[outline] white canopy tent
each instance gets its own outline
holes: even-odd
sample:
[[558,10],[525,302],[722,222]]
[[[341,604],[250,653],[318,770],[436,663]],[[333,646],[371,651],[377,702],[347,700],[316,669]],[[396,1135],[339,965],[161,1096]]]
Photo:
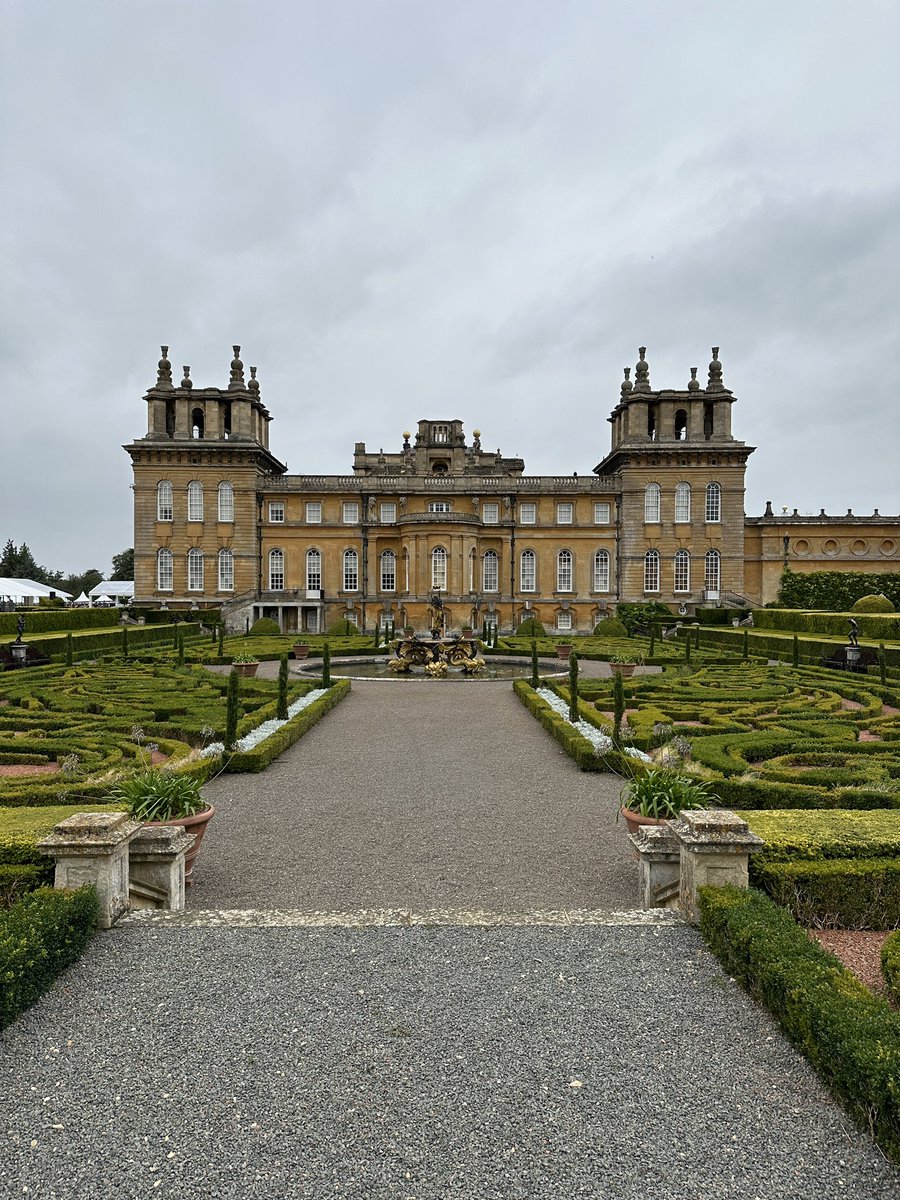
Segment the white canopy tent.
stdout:
[[51,587],[32,580],[0,577],[0,601],[9,602],[20,605],[37,604],[41,598],[54,597],[66,600],[71,600],[71,594],[64,591],[57,587]]
[[134,591],[134,581],[103,581],[89,591],[91,605],[117,603],[128,603],[133,599]]

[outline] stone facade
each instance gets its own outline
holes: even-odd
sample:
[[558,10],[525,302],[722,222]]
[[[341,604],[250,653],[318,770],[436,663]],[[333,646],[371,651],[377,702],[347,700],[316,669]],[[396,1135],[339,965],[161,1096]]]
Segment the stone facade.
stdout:
[[[717,348],[702,387],[694,367],[684,389],[653,390],[643,347],[632,379],[628,368],[611,418],[611,450],[589,475],[528,476],[523,460],[483,449],[478,429],[468,441],[460,419],[421,419],[397,451],[373,453],[357,442],[350,475],[289,474],[268,448],[269,413],[261,400],[255,367],[248,381],[236,346],[227,387],[194,389],[188,366],[176,386],[165,346],[154,386],[147,391],[148,432],[127,446],[134,468],[136,603],[181,608],[221,605],[228,625],[238,630],[260,615],[274,616],[285,631],[318,632],[342,616],[371,631],[381,621],[425,630],[430,624],[430,599],[439,592],[447,628],[494,623],[506,631],[531,614],[554,632],[586,632],[620,600],[659,600],[686,614],[707,603],[764,603],[777,589],[784,544],[777,519],[744,517],[744,473],[752,448],[734,438],[730,420],[735,397],[724,385]],[[899,564],[897,518],[878,518],[886,524],[875,543],[870,532],[841,535],[859,565],[854,539],[878,546],[877,561]],[[819,544],[796,517],[791,527],[795,556]]]

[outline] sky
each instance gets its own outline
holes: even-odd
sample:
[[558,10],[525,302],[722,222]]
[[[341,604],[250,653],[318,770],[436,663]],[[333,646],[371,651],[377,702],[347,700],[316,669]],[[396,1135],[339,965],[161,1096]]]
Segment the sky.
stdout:
[[653,387],[685,387],[693,365],[704,383],[712,345],[720,346],[736,437],[758,448],[748,463],[746,513],[761,514],[766,501],[803,512],[900,513],[900,71],[900,7],[892,0],[713,0],[613,3],[606,0],[264,0],[0,0],[0,242],[3,447],[0,457],[0,538],[28,543],[39,563],[66,572],[100,568],[133,542],[129,458],[120,447],[146,431],[145,391],[155,380],[160,343],[168,345],[176,379],[188,363],[195,387],[227,385],[233,343],[258,370],[273,452],[294,472],[349,473],[355,441],[392,452],[420,418],[461,419],[490,448],[525,458],[526,474],[587,474],[609,450],[609,413],[618,401],[622,370],[645,344]]

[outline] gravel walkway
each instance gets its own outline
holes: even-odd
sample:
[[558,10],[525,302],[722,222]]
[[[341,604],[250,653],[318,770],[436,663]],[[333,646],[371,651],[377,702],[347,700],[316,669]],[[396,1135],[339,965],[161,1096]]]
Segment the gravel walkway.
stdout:
[[337,910],[376,907],[455,907],[461,909],[632,908],[636,901],[636,875],[623,824],[615,822],[619,781],[613,777],[583,773],[518,702],[509,683],[436,684],[390,681],[353,684],[350,696],[261,775],[223,775],[205,789],[217,810],[204,842],[188,904],[201,908],[300,908]]

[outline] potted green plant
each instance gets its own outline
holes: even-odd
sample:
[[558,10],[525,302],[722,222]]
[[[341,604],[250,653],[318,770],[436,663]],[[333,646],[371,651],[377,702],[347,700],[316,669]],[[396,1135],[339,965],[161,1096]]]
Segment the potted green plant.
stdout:
[[629,833],[634,833],[640,825],[656,825],[676,817],[684,810],[710,807],[711,797],[708,784],[670,770],[651,769],[640,771],[624,785],[620,797],[622,804],[620,811],[627,824]]
[[194,864],[208,823],[216,810],[202,797],[200,781],[194,776],[151,767],[116,783],[110,793],[110,801],[124,806],[130,815],[148,825],[181,825],[196,837],[185,858],[185,884],[191,884]]
[[637,653],[623,653],[612,655],[609,660],[610,666],[613,673],[617,673],[625,677],[630,677],[634,672],[635,668],[643,662],[643,657]]
[[311,649],[307,642],[299,641],[294,643],[292,650],[294,658],[298,660],[302,660],[307,658]]
[[557,642],[555,647],[556,653],[558,659],[568,661],[569,658],[574,649],[573,644],[568,642]]
[[255,677],[259,662],[254,656],[247,654],[240,654],[233,657],[232,662],[233,669],[240,675],[244,677]]

